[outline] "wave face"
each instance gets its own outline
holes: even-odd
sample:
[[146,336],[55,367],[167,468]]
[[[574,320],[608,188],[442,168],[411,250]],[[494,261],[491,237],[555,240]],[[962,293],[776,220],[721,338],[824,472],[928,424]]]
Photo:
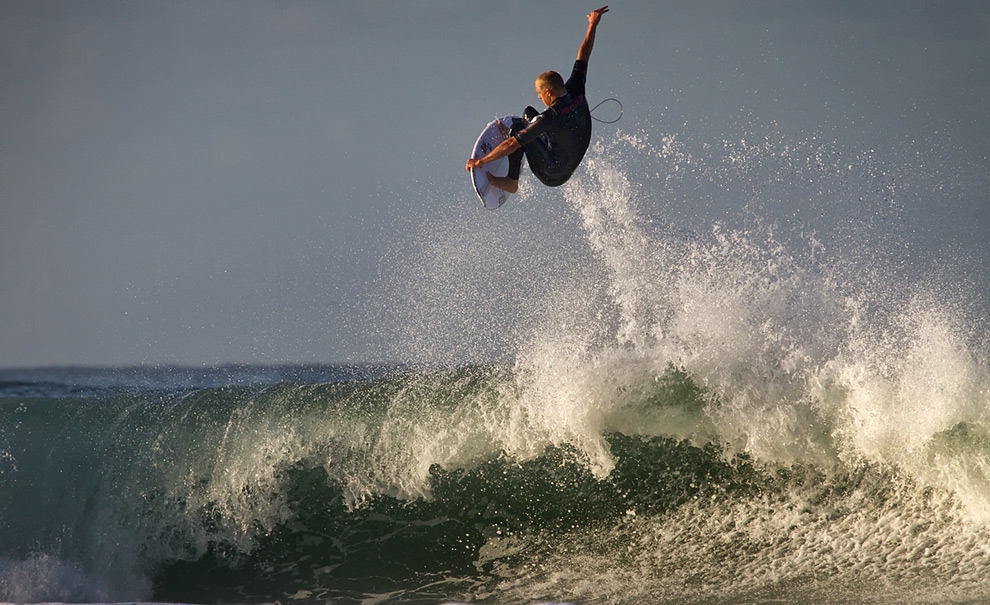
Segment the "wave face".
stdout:
[[[900,218],[903,188],[894,171],[869,154],[848,154],[813,141],[786,143],[768,138],[692,149],[675,138],[619,133],[595,145],[573,182],[554,192],[524,188],[509,204],[541,202],[514,214],[510,204],[480,224],[477,214],[420,226],[387,275],[387,309],[368,326],[389,343],[381,356],[417,365],[362,367],[0,371],[0,599],[4,601],[368,602],[504,602],[571,601],[583,603],[890,602],[976,601],[990,599],[990,386],[983,274],[960,255],[949,265],[914,248]],[[738,214],[712,227],[703,211],[726,199],[739,200]]]

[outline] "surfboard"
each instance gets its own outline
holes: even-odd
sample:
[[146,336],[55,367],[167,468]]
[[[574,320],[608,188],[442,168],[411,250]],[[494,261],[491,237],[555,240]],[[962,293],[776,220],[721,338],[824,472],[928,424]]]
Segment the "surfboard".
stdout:
[[[509,162],[508,158],[503,158],[476,169],[471,170],[473,186],[486,209],[497,209],[509,198],[509,193],[496,187],[491,186],[485,175],[489,172],[496,176],[506,176],[508,172]],[[510,128],[515,116],[506,116],[490,122],[479,136],[473,149],[471,158],[479,158],[486,155],[505,139],[498,127],[499,122]]]

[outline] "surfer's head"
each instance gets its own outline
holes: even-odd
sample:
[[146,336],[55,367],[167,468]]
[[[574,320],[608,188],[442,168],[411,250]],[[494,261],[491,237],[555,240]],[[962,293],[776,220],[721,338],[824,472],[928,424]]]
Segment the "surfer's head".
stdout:
[[564,80],[558,72],[550,70],[540,73],[535,82],[535,87],[538,96],[545,105],[550,106],[554,100],[564,95],[566,91]]

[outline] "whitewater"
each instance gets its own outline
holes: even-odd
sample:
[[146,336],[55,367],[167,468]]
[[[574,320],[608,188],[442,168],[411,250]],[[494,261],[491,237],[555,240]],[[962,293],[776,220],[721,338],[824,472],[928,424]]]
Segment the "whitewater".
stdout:
[[[497,213],[472,208],[420,222],[397,240],[378,274],[382,294],[363,319],[369,337],[383,341],[381,364],[202,368],[42,368],[0,372],[0,601],[75,602],[528,603],[969,603],[990,602],[990,339],[985,262],[962,251],[924,251],[903,221],[903,204],[927,177],[869,151],[850,151],[815,137],[793,142],[772,133],[698,145],[674,136],[616,130],[600,135],[572,182],[554,191],[527,184]],[[716,221],[702,209],[736,208]]]

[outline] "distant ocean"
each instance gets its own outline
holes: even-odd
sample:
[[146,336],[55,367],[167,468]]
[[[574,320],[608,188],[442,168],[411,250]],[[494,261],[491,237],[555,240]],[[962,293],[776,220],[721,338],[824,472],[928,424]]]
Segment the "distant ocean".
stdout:
[[[948,279],[951,268],[939,272],[901,265],[892,182],[870,157],[850,157],[816,144],[732,143],[691,156],[673,140],[618,133],[595,146],[574,182],[560,190],[562,212],[577,226],[565,259],[541,251],[562,245],[552,237],[497,248],[520,229],[498,223],[513,215],[471,215],[475,231],[430,239],[403,261],[413,267],[389,330],[399,335],[391,359],[410,352],[408,365],[41,368],[0,370],[0,602],[354,603],[877,603],[990,603],[990,368],[985,317],[976,311],[984,284]],[[759,209],[796,208],[831,219],[832,230],[804,230],[779,220],[679,231],[678,210],[724,191]],[[425,350],[481,345],[500,336],[509,353],[489,362],[411,364]],[[540,280],[508,280],[527,266]],[[526,203],[525,190],[498,212]],[[498,298],[513,282],[512,305]]]

